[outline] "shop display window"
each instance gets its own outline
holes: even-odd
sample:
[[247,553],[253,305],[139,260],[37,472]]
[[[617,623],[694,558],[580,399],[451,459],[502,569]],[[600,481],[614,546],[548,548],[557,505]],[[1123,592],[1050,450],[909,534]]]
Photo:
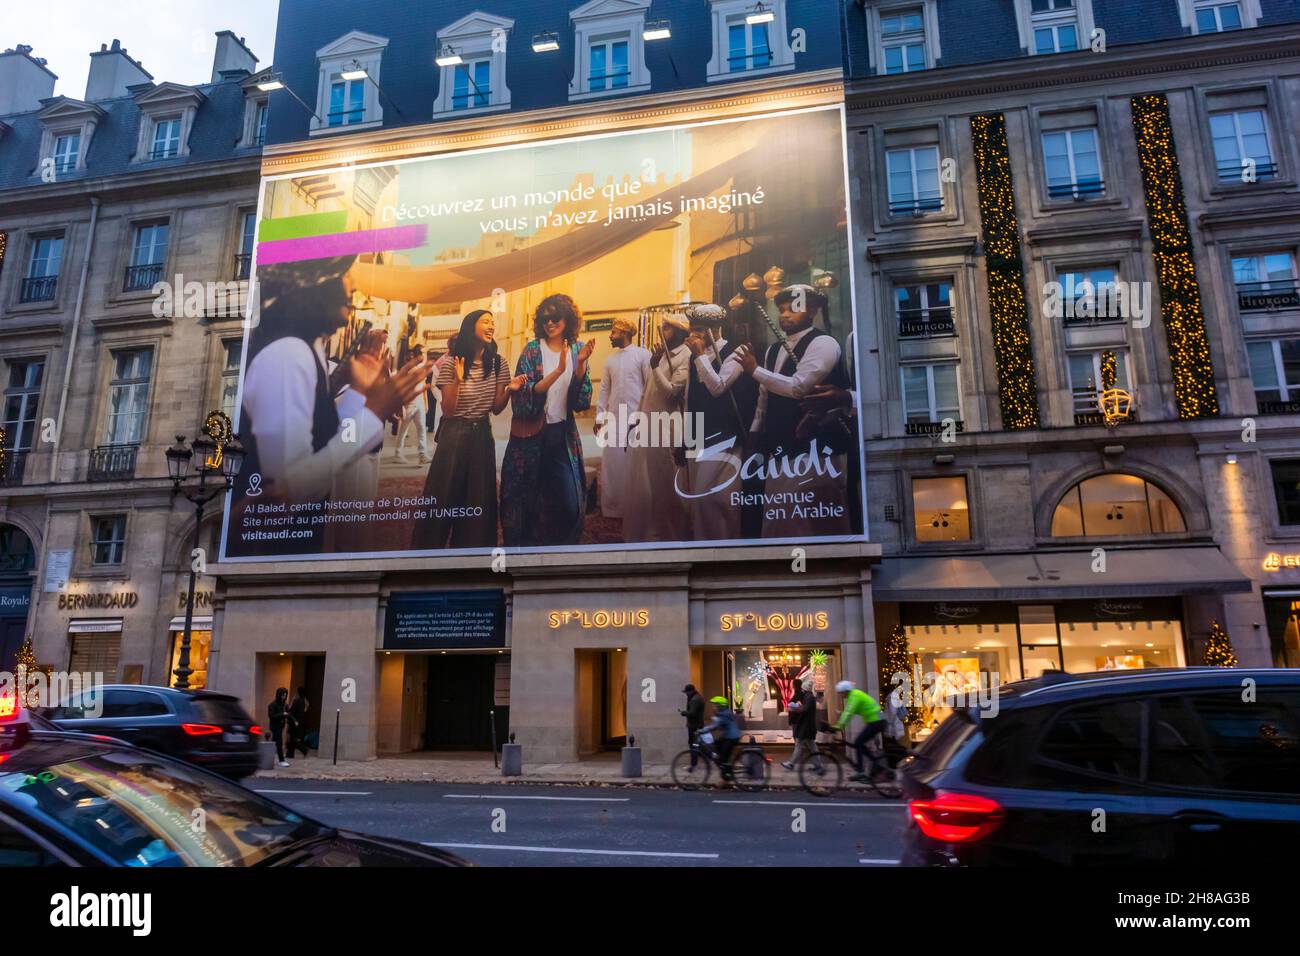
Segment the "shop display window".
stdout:
[[[838,703],[833,687],[842,678],[837,649],[794,646],[747,646],[717,651],[706,651],[704,657],[704,696],[725,695],[733,701],[744,732],[754,734],[761,743],[788,742],[793,740],[788,705],[804,678],[811,674],[819,705],[819,720],[831,720],[838,716]],[[730,694],[724,694],[723,688],[730,688]]]
[[[207,630],[192,630],[191,635],[189,667],[192,671],[189,677],[189,685],[191,689],[201,689],[207,687],[207,676],[211,631]],[[176,631],[172,633],[171,667],[165,676],[165,682],[169,687],[175,682],[175,670],[179,668],[182,632]]]
[[916,542],[969,541],[971,536],[966,480],[964,476],[914,478],[912,484],[913,508],[915,523]]
[[1103,621],[1061,623],[1061,646],[1065,671],[1072,673],[1106,670],[1139,669],[1147,667],[1186,666],[1180,622],[1171,620]]

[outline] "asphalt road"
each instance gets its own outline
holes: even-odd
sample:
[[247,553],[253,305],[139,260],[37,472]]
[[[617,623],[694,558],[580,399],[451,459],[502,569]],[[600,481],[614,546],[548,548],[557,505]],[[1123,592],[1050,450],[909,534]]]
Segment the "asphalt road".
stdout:
[[889,866],[897,864],[906,817],[905,802],[855,795],[826,800],[790,791],[752,794],[723,790],[688,792],[667,789],[497,785],[489,786],[362,782],[258,780],[254,789],[310,817],[335,826],[440,846],[483,866]]

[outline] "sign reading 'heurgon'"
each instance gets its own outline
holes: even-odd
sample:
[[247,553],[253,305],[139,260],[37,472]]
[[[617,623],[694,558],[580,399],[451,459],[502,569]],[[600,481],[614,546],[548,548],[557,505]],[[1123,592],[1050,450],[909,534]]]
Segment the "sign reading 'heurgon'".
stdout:
[[505,595],[501,589],[464,591],[395,593],[390,596],[386,611],[383,648],[391,650],[474,648],[497,648],[505,646]]

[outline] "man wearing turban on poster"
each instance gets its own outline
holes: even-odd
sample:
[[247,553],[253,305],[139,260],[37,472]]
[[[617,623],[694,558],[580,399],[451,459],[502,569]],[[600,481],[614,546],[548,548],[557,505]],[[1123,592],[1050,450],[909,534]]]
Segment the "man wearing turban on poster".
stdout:
[[614,350],[605,361],[600,394],[597,403],[596,425],[599,434],[603,435],[599,484],[601,513],[606,517],[620,518],[624,517],[631,452],[628,442],[628,420],[639,409],[650,373],[650,352],[636,343],[638,325],[627,317],[614,318],[609,338]]
[[684,500],[676,493],[677,467],[673,447],[650,447],[664,442],[654,440],[669,434],[682,435],[682,428],[672,429],[665,424],[669,415],[682,412],[689,378],[690,352],[685,343],[690,327],[687,319],[675,313],[663,318],[662,331],[663,343],[655,348],[650,360],[650,373],[639,411],[644,413],[645,424],[634,430],[630,440],[633,446],[629,459],[628,495],[624,510],[624,542],[631,543],[654,541],[675,542],[689,540],[689,522]]

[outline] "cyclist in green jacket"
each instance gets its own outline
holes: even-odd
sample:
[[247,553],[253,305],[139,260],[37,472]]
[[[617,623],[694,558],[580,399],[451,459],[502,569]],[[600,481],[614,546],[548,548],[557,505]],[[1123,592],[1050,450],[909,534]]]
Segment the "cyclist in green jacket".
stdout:
[[843,680],[836,684],[835,691],[847,695],[842,704],[841,714],[835,726],[836,731],[843,729],[856,713],[864,719],[865,727],[853,741],[856,771],[849,779],[856,781],[869,780],[865,771],[866,761],[870,759],[873,769],[877,766],[876,758],[868,750],[868,744],[873,738],[880,737],[883,746],[883,733],[886,725],[880,706],[876,700],[863,691],[857,689],[853,681]]

